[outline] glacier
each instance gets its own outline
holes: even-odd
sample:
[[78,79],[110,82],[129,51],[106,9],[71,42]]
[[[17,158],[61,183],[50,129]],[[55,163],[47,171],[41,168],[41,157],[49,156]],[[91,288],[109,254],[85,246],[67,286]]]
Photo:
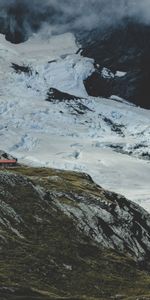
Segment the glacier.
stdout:
[[[121,194],[139,204],[150,212],[150,111],[137,107],[114,95],[109,99],[89,97],[85,88],[84,80],[94,72],[94,60],[82,56],[79,51],[80,45],[76,43],[74,35],[70,33],[66,33],[45,39],[39,34],[35,34],[26,42],[16,45],[6,41],[4,36],[0,34],[0,148],[18,158],[21,163],[36,166],[42,166],[88,172],[97,183],[107,189]],[[62,101],[46,101],[47,93],[51,87],[70,94],[80,98],[78,100]],[[16,71],[13,64],[27,68],[28,72]],[[123,70],[118,70],[115,76],[124,76]]]

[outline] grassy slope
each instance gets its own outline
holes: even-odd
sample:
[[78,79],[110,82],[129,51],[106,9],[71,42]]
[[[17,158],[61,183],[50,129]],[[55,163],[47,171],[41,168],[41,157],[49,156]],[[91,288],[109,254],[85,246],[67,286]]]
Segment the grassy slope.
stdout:
[[[2,188],[6,191],[1,194],[1,200],[12,206],[19,216],[23,219],[24,223],[14,225],[24,237],[24,239],[18,237],[9,230],[2,228],[0,234],[4,237],[7,242],[2,241],[0,251],[0,280],[1,286],[18,286],[31,288],[37,291],[42,291],[43,297],[37,294],[33,295],[30,290],[27,298],[22,298],[21,294],[17,297],[16,293],[14,298],[10,293],[4,297],[0,289],[1,299],[29,299],[58,299],[61,297],[80,299],[92,299],[89,297],[94,297],[98,299],[111,299],[111,296],[118,294],[126,295],[123,299],[137,299],[136,295],[144,295],[149,294],[150,300],[150,275],[144,272],[138,270],[136,265],[131,258],[112,251],[101,249],[82,233],[79,233],[72,220],[61,212],[55,205],[51,196],[57,191],[63,193],[59,200],[71,205],[70,199],[64,196],[66,191],[76,193],[80,196],[84,192],[87,198],[92,193],[99,197],[106,197],[105,192],[101,188],[94,184],[90,178],[84,174],[47,169],[20,167],[10,171],[28,176],[29,180],[26,185],[19,183],[12,187],[8,183]],[[30,179],[34,183],[39,184],[47,190],[46,198],[43,202],[30,184]],[[11,224],[14,222],[10,219]]]

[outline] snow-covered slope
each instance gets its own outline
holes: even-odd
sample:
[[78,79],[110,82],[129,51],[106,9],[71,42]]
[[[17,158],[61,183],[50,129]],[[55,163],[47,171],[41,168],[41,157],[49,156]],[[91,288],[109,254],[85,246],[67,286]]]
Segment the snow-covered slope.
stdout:
[[[112,98],[116,100],[89,97],[84,86],[84,80],[94,72],[94,61],[77,53],[78,47],[72,34],[66,34],[49,39],[47,42],[36,35],[25,43],[18,45],[13,45],[6,41],[1,34],[0,39],[0,148],[19,158],[21,162],[67,169],[82,170],[93,176],[94,180],[102,186],[113,191],[118,192],[139,203],[145,208],[150,210],[150,188],[149,184],[150,172],[150,111],[132,106],[117,97]],[[80,98],[79,100],[63,101],[46,101],[48,92],[51,87]]]

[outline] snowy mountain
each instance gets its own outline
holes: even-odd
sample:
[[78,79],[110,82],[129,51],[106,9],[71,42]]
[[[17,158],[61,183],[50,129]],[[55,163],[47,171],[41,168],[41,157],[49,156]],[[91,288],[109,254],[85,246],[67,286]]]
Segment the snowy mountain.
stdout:
[[0,0],[0,184],[0,299],[5,300],[43,300],[64,299],[90,300],[131,299],[135,300],[150,299],[149,289],[150,285],[150,112],[150,71],[149,67],[150,57],[150,6],[147,0],[140,1],[132,0],[42,0]]
[[[149,185],[150,167],[149,161],[150,155],[150,111],[134,106],[118,96],[111,95],[110,99],[88,96],[85,86],[85,82],[95,71],[95,62],[93,58],[83,57],[80,53],[80,45],[76,44],[75,36],[70,33],[54,36],[46,40],[41,33],[33,35],[27,42],[16,45],[6,41],[4,35],[0,36],[0,93],[1,97],[0,104],[1,125],[0,123],[1,149],[19,158],[20,162],[40,166],[47,166],[89,172],[97,183],[110,190],[120,193],[142,205],[146,209],[150,210],[149,193],[150,189]],[[123,69],[110,72],[104,64],[101,68],[101,76],[107,80],[108,77],[124,77]]]

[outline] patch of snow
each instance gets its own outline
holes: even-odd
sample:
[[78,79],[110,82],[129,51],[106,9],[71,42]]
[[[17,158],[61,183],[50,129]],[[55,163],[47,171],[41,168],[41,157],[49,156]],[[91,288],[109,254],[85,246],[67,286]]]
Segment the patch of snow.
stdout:
[[114,73],[109,69],[104,67],[101,72],[101,76],[106,79],[110,79],[115,77]]
[[125,76],[127,73],[127,72],[120,71],[116,71],[115,76],[116,77],[120,77],[120,78]]

